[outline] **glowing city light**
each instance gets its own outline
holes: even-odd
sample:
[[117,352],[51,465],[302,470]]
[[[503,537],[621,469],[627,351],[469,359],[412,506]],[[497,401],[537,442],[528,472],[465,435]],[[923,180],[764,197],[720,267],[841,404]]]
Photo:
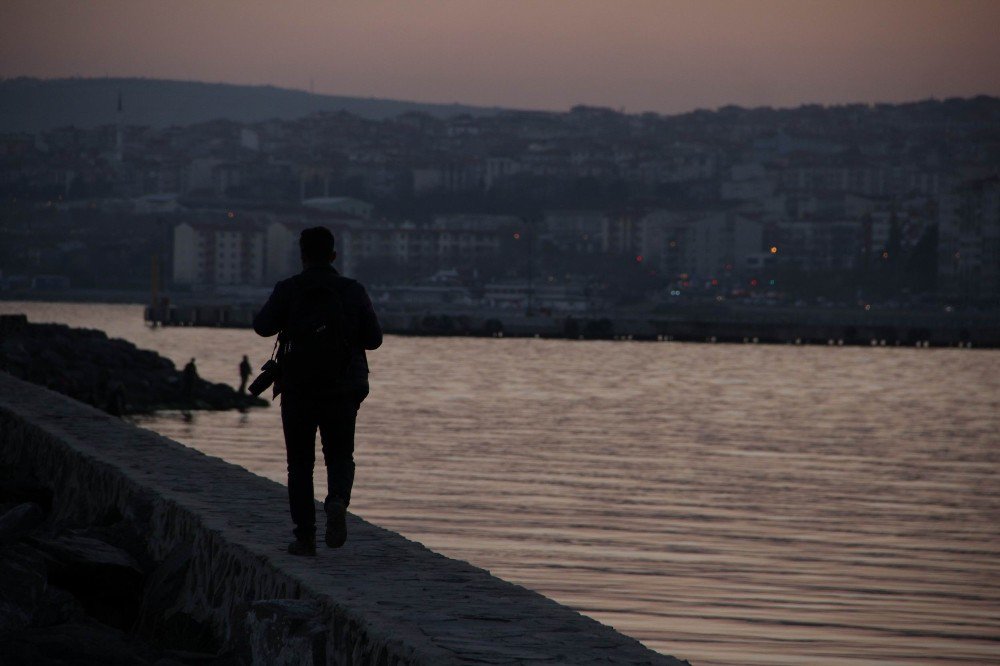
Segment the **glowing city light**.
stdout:
[[777,254],[778,250],[777,246],[771,246],[770,249],[770,253],[773,254]]

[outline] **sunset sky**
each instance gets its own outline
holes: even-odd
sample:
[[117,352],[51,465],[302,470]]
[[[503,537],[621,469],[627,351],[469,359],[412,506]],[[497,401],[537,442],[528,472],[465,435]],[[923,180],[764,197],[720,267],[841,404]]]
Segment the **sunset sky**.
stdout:
[[332,94],[561,110],[580,103],[668,113],[733,104],[746,106],[913,100],[934,97],[1000,94],[1000,0],[284,0],[3,0],[0,4],[0,77],[134,76],[282,86]]

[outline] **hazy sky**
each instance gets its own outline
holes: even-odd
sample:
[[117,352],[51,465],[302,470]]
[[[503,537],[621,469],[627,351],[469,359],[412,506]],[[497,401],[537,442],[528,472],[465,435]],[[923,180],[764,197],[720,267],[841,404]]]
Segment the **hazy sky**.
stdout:
[[788,106],[808,102],[898,101],[986,93],[1000,96],[1000,0],[176,0],[0,0],[0,76],[137,76],[276,85],[325,93],[528,108],[564,109],[582,103],[668,113],[727,104]]

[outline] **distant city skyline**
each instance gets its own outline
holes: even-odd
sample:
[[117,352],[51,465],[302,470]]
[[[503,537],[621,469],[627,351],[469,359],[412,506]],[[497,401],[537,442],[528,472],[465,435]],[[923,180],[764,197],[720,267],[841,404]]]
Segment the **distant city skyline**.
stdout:
[[629,1],[447,0],[403,5],[383,0],[356,2],[224,0],[217,2],[125,0],[85,3],[63,0],[9,0],[0,5],[0,76],[68,77],[81,76],[145,77],[276,86],[328,94],[515,108],[563,110],[577,104],[608,106],[634,112],[674,113],[726,105],[786,107],[809,103],[895,102],[983,94],[1000,95],[1000,40],[995,39],[995,26],[1000,24],[1000,3],[989,0],[902,0],[818,2],[809,0],[707,1]]

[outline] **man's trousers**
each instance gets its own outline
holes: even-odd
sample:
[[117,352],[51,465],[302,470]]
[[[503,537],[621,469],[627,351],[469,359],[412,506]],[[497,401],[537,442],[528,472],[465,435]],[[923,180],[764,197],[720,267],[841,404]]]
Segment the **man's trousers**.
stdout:
[[315,435],[319,429],[327,474],[327,495],[324,507],[328,507],[330,502],[339,499],[347,506],[350,502],[355,470],[353,455],[356,418],[359,404],[356,400],[320,394],[282,394],[281,411],[287,454],[288,487],[291,516],[295,526],[294,534],[298,538],[312,538],[316,533],[313,476],[315,461]]

